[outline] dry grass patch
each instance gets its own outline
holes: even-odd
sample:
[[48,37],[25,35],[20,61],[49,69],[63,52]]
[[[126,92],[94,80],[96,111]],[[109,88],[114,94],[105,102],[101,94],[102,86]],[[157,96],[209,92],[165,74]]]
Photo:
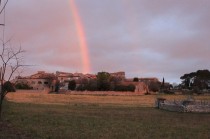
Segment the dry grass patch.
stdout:
[[8,93],[6,97],[8,99],[7,100],[15,102],[24,103],[46,104],[62,104],[60,105],[69,104],[74,104],[72,105],[79,104],[89,104],[108,105],[116,105],[135,106],[146,106],[151,107],[155,104],[154,103],[156,96],[152,95],[144,96],[120,96],[92,95],[75,95],[55,94],[51,94],[31,93]]
[[[154,106],[154,103],[157,97],[162,97],[167,99],[168,100],[181,100],[186,99],[190,96],[186,95],[124,95],[126,96],[120,95],[104,95],[95,94],[91,95],[91,94],[86,95],[80,94],[56,94],[36,93],[29,93],[23,92],[25,93],[8,93],[6,97],[8,99],[7,100],[15,102],[24,103],[46,104],[52,104],[67,105],[65,104],[72,105],[88,105],[92,104],[101,105],[118,105],[123,106],[152,107]],[[210,100],[210,96],[192,96],[197,100]],[[109,93],[108,91],[107,94]]]

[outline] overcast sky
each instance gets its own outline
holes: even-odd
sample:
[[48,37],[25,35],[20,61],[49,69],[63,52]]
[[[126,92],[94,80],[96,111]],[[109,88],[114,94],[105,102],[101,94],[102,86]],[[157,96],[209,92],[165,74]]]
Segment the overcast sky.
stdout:
[[[180,75],[201,69],[210,69],[210,65],[209,61],[210,57],[210,0],[74,0],[73,2],[69,0],[9,0],[6,10],[6,33],[7,37],[13,37],[12,46],[18,46],[21,44],[22,48],[27,51],[24,55],[24,63],[34,65],[25,69],[25,73],[31,74],[39,70],[44,70],[48,72],[62,71],[71,72],[88,72],[84,68],[84,58],[87,58],[90,65],[89,72],[94,74],[100,71],[114,72],[121,71],[126,71],[126,77],[158,77],[161,81],[164,76],[166,81],[175,82],[179,82]],[[83,41],[86,40],[87,54],[90,58],[82,56],[81,47],[81,39],[78,35],[78,21],[74,21],[78,19],[81,23],[79,27],[83,30],[84,36]],[[79,18],[75,18],[75,12]]]

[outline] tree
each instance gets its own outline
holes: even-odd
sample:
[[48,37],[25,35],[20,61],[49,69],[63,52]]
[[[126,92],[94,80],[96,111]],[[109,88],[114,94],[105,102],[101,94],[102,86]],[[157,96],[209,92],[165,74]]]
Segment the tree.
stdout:
[[195,75],[196,77],[196,72],[190,72],[192,73],[185,74],[179,78],[182,80],[182,86],[187,89],[190,89],[192,85]]
[[163,76],[162,85],[163,90],[165,86],[165,80]]
[[135,90],[135,85],[131,84],[127,85],[117,85],[115,86],[115,90],[113,91],[121,91],[126,92],[127,91],[134,92]]
[[99,91],[106,91],[110,90],[111,83],[110,82],[110,77],[111,77],[109,73],[107,72],[98,72],[97,77],[97,87]]
[[60,83],[57,79],[55,85],[55,92],[58,93],[59,93]]
[[21,49],[21,46],[17,51],[13,50],[15,49],[9,48],[3,42],[3,46],[2,51],[0,55],[1,61],[1,65],[2,63],[0,70],[0,114],[2,109],[2,104],[4,99],[6,95],[9,91],[10,90],[5,89],[5,85],[4,84],[10,81],[12,77],[18,69],[19,68],[23,66],[25,66],[20,64],[21,60],[20,57],[21,53],[25,52]]
[[97,80],[93,79],[88,80],[90,81],[85,85],[85,90],[92,91],[97,91]]
[[138,82],[139,80],[139,78],[138,77],[134,77],[133,80],[134,82]]
[[201,90],[203,89],[207,89],[209,88],[208,84],[210,81],[210,71],[205,69],[206,70],[198,70],[198,71],[185,74],[179,78],[182,79],[182,86],[185,88],[190,89],[197,88]]
[[[5,40],[4,32],[5,28],[4,30],[3,28],[3,35],[1,41],[2,42],[2,46],[0,52],[0,116],[1,118],[3,100],[8,92],[12,90],[9,86],[11,85],[9,81],[10,81],[12,77],[19,68],[23,66],[25,66],[21,64],[21,56],[24,51],[23,51],[21,47],[20,47],[17,49],[12,48],[9,44],[9,42],[12,40],[10,39],[6,41]],[[0,6],[1,10],[0,11],[0,16],[3,12],[4,14],[5,8],[8,2],[8,0],[4,3],[0,0]],[[2,24],[4,28],[5,22],[5,15],[4,17],[4,23]],[[1,7],[2,5],[2,9]]]
[[6,81],[3,86],[5,87],[3,87],[4,91],[13,92],[15,92],[16,91],[14,86],[11,82],[7,81]]
[[70,82],[69,80],[68,86],[68,90],[75,90],[76,86],[76,81],[75,80],[71,80]]

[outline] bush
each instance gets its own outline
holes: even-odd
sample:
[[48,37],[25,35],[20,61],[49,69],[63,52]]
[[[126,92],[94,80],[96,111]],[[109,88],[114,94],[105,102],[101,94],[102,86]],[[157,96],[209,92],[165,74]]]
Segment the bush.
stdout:
[[97,81],[95,80],[89,80],[89,82],[84,84],[80,84],[76,89],[78,91],[86,91],[84,90],[93,91],[98,91]]
[[85,85],[81,85],[83,84],[79,85],[76,89],[78,91],[85,91],[86,89]]
[[6,92],[4,91],[9,92],[15,92],[16,91],[14,86],[11,82],[7,81],[3,84],[3,91]]
[[134,77],[133,80],[133,82],[139,82],[139,78],[138,77]]
[[68,86],[68,90],[75,90],[76,86],[76,81],[75,80],[71,80],[70,82],[69,80]]
[[115,87],[115,91],[129,91],[134,92],[135,90],[135,86],[133,85],[127,85],[129,86],[121,85],[116,85]]
[[34,89],[27,84],[25,83],[17,83],[15,86],[16,89],[26,89],[24,90],[30,89]]

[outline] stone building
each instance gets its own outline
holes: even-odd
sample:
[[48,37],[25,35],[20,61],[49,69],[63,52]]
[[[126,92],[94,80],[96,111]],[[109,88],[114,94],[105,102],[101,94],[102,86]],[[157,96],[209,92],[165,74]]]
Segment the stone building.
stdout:
[[91,79],[96,79],[96,75],[90,74],[77,73],[73,73],[63,72],[57,71],[56,74],[56,76],[58,80],[60,83],[60,89],[63,90],[68,90],[68,85],[69,81],[75,80],[76,84],[76,88],[77,87],[84,82],[88,82]]
[[56,80],[57,80],[56,76],[52,73],[47,73],[43,71],[38,71],[37,73],[27,77],[20,77],[20,76],[16,78],[15,84],[16,84],[20,83],[29,85],[32,89],[37,90],[45,90],[54,91],[55,89]]
[[119,79],[123,81],[125,80],[125,72],[121,71],[120,72],[110,73],[111,76]]

